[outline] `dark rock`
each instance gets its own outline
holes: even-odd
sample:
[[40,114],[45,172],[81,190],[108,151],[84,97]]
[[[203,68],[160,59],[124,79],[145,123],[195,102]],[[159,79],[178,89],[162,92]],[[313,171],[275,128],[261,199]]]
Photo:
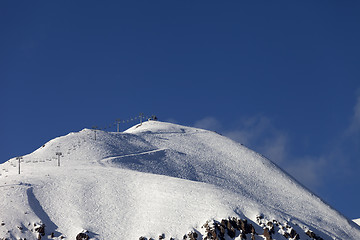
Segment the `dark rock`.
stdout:
[[273,222],[269,222],[271,221],[267,222],[267,226],[269,227],[269,231],[271,234],[275,234],[274,226]]
[[290,233],[290,237],[292,238],[296,237],[294,236],[297,235],[297,232],[293,229],[291,229]]
[[251,229],[249,224],[248,224],[246,219],[242,220],[241,218],[240,220],[240,227],[242,231],[246,234],[247,234],[251,233]]
[[159,240],[165,239],[165,234],[161,234],[160,236],[159,234]]
[[240,229],[237,224],[236,218],[233,217],[233,218],[229,220],[229,222],[232,226],[234,229],[239,230],[240,230]]
[[261,219],[265,218],[262,216],[264,215],[259,215],[255,217],[257,218],[256,219],[259,224],[261,221]]
[[215,225],[215,229],[218,234],[220,240],[224,239],[225,235],[224,236],[225,232],[225,228],[219,224],[217,222]]
[[230,238],[235,238],[236,234],[236,233],[235,229],[231,228],[229,229],[228,230],[228,234]]
[[80,233],[76,236],[76,240],[88,240],[89,238],[89,236],[85,233]]
[[220,232],[220,236],[223,237],[225,236],[225,228],[221,225],[219,226]]
[[43,236],[45,235],[45,224],[41,224],[41,225],[34,229],[34,230]]
[[271,234],[267,228],[266,229],[265,227],[264,232],[263,234],[266,239],[267,240],[272,240],[272,238]]
[[249,224],[250,230],[253,235],[256,234],[255,228],[254,228],[252,224]]
[[222,219],[220,225],[224,227],[225,228],[226,228],[227,222],[227,220],[226,219]]
[[240,227],[242,231],[246,234],[246,232],[247,220],[246,219],[244,220],[240,219]]
[[191,240],[197,240],[198,234],[195,232],[190,232],[188,235],[190,239]]
[[235,228],[233,226],[233,224],[232,224],[230,219],[226,221],[226,226],[228,234],[231,238],[235,238],[236,232]]
[[247,239],[247,238],[244,232],[243,231],[240,235],[240,238],[243,239]]
[[306,236],[307,235],[312,238],[315,239],[316,235],[315,233],[309,230],[306,232]]
[[318,240],[322,240],[324,239],[318,236],[313,232],[310,230],[309,229],[306,233],[306,235],[307,235],[313,239]]
[[141,240],[146,240],[148,239],[142,236],[138,239]]
[[205,228],[206,235],[206,239],[219,240],[217,235],[216,232],[215,228],[210,228],[210,227],[207,222],[204,226]]

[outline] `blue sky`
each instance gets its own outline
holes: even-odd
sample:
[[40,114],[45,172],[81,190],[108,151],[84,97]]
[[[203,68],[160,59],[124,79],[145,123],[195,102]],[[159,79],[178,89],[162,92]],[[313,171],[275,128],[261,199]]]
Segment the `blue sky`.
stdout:
[[[114,122],[116,118],[128,119],[137,116],[140,112],[157,115],[160,120],[210,129],[232,138],[265,155],[330,204],[350,218],[360,218],[360,44],[360,1],[229,1],[225,2],[205,1],[0,1],[0,97],[1,115],[0,162],[31,152],[52,138],[95,125],[106,126]],[[131,127],[130,122],[121,128]]]

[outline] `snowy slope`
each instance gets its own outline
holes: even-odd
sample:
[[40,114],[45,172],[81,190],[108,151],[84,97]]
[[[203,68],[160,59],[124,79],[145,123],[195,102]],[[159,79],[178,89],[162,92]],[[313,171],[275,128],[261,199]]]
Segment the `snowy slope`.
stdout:
[[[161,234],[165,234],[166,238],[182,239],[184,234],[194,230],[203,233],[202,225],[210,220],[219,220],[229,217],[246,218],[255,223],[259,214],[268,220],[274,220],[291,225],[298,229],[301,239],[308,239],[305,233],[308,228],[324,239],[360,239],[360,230],[358,226],[347,219],[300,185],[270,161],[241,145],[213,132],[162,122],[150,121],[133,127],[122,133],[96,132],[96,141],[94,131],[87,129],[53,139],[32,153],[23,157],[21,164],[21,175],[17,174],[17,159],[11,159],[0,166],[0,210],[0,237],[35,239],[35,230],[43,222],[46,226],[46,240],[50,233],[54,233],[54,239],[66,238],[74,240],[78,233],[86,230],[88,235],[94,239],[137,239],[141,236],[157,238]],[[56,152],[63,152],[58,168]],[[257,239],[264,239],[259,225]],[[274,234],[273,239],[285,239],[280,234]]]
[[360,226],[360,218],[358,219],[354,219],[352,220]]

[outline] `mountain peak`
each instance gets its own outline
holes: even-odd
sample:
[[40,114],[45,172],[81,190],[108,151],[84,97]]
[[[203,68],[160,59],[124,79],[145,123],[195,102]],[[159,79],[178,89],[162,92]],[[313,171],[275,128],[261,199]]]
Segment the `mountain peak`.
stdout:
[[[7,197],[0,205],[1,209],[0,218],[6,227],[0,228],[0,237],[25,237],[33,240],[34,230],[27,225],[45,223],[48,231],[53,232],[55,237],[68,237],[73,239],[80,233],[86,234],[93,239],[137,239],[141,236],[153,239],[161,234],[177,239],[182,239],[185,233],[192,232],[195,239],[203,239],[206,233],[201,228],[207,221],[207,232],[223,222],[239,223],[240,228],[233,234],[240,236],[241,221],[245,220],[252,223],[259,239],[265,239],[267,234],[271,234],[273,239],[283,238],[289,230],[282,229],[288,225],[295,229],[302,239],[308,236],[319,239],[360,239],[360,230],[343,216],[300,185],[270,161],[259,154],[227,138],[213,132],[159,121],[148,121],[136,125],[121,133],[104,132],[87,129],[53,139],[21,160],[21,174],[17,173],[18,160],[12,159],[2,165],[0,179],[0,194]],[[279,223],[274,230],[258,232],[267,226],[269,220],[272,224]],[[18,207],[9,209],[9,205]],[[56,155],[60,151],[62,155]],[[23,230],[19,231],[19,225]]]
[[150,120],[152,121],[146,121],[140,124],[138,124],[132,127],[125,131],[125,133],[132,133],[134,134],[143,132],[164,133],[178,133],[193,132],[201,130],[190,127],[187,127],[180,125],[172,123],[166,122],[156,121]]

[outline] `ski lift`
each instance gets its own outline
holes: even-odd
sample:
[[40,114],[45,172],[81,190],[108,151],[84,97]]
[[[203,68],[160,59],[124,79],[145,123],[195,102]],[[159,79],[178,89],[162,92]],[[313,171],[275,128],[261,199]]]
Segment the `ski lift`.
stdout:
[[153,115],[148,119],[151,120],[157,121],[159,119],[154,115]]

